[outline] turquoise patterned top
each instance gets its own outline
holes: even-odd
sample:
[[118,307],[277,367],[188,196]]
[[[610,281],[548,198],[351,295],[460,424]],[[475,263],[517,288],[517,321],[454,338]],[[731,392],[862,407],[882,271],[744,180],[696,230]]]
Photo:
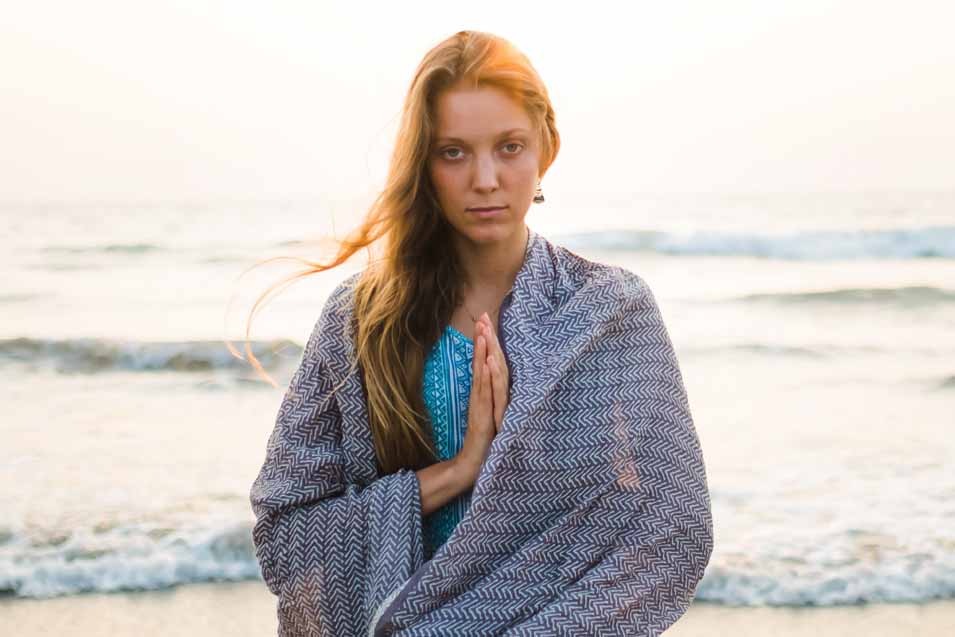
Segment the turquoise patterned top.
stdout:
[[[436,451],[442,461],[452,459],[461,448],[466,430],[469,397],[472,379],[473,342],[449,324],[430,352],[424,367],[423,397],[431,419]],[[423,528],[425,559],[431,559],[434,553],[448,538],[470,505],[472,490],[468,490],[422,519]]]

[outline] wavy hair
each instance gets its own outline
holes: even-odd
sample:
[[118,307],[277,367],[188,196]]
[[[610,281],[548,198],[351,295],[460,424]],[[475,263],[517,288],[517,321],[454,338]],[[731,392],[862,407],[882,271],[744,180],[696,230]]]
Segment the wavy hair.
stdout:
[[[461,300],[462,267],[451,240],[452,227],[444,218],[426,166],[436,130],[436,97],[444,90],[455,86],[499,88],[523,106],[536,130],[540,146],[539,173],[542,177],[556,158],[560,143],[553,109],[545,86],[527,57],[506,39],[486,32],[461,30],[430,48],[419,64],[406,95],[385,184],[356,230],[339,242],[336,256],[326,264],[306,261],[308,268],[271,287],[257,301],[249,319],[250,323],[258,305],[276,286],[339,266],[359,250],[383,239],[381,254],[362,272],[355,285],[352,321],[357,365],[361,368],[370,428],[380,472],[389,474],[401,468],[420,469],[438,460],[431,434],[431,423],[422,397],[425,359]],[[246,351],[258,373],[267,375],[248,347],[248,322]]]

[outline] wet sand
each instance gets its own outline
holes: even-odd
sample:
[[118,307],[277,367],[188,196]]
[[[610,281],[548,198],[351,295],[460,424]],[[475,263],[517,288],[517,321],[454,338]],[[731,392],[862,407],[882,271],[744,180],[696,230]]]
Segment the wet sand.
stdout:
[[[185,585],[164,591],[104,594],[84,594],[44,600],[7,598],[0,601],[0,635],[27,637],[72,635],[79,637],[105,636],[172,637],[203,635],[227,635],[236,637],[276,635],[275,599],[261,581]],[[776,637],[878,637],[955,635],[955,599],[921,604],[883,604],[848,607],[810,608],[732,607],[696,602],[666,634],[673,637],[739,637],[772,635]]]

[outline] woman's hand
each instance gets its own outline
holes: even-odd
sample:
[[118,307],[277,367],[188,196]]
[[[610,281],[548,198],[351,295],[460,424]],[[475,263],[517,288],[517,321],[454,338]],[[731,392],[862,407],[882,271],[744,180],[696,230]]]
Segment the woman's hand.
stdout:
[[491,374],[491,384],[492,388],[494,421],[497,432],[501,430],[505,410],[508,404],[509,386],[509,373],[502,347],[501,347],[488,314],[485,312],[475,324],[475,333],[484,337],[487,344],[487,353],[486,358]]
[[494,418],[490,367],[487,362],[487,341],[483,335],[475,334],[474,355],[472,361],[472,384],[469,397],[468,420],[462,447],[453,460],[466,484],[470,486],[475,482],[497,431]]

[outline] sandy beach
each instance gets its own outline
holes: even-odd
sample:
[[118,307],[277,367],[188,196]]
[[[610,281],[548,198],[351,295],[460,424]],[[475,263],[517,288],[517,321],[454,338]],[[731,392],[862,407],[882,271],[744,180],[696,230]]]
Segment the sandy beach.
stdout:
[[[0,603],[0,634],[21,637],[76,635],[80,637],[108,636],[171,637],[202,635],[259,636],[276,634],[275,599],[261,581],[185,585],[162,591],[108,594],[85,594],[42,600],[3,599]],[[819,608],[759,608],[731,607],[698,602],[665,634],[672,637],[705,636],[844,637],[862,635],[867,637],[955,635],[955,599],[922,604],[888,604]]]

